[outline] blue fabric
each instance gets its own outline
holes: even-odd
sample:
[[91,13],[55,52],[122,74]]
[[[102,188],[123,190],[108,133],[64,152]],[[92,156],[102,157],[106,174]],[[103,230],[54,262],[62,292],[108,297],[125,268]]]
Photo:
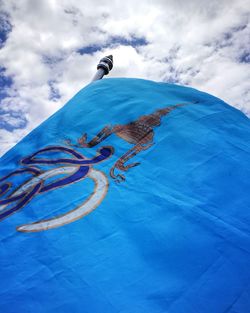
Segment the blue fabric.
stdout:
[[[250,313],[250,239],[249,235],[250,215],[250,120],[237,110],[214,97],[191,88],[136,79],[105,79],[92,83],[84,88],[60,110],[33,131],[0,159],[1,220],[0,225],[0,312],[73,313],[167,313]],[[78,208],[96,194],[102,197],[94,210],[73,222],[47,230],[24,232],[20,225],[27,224],[60,216]],[[135,146],[141,151],[124,163],[124,154]],[[106,126],[106,138],[97,137],[98,145],[88,143]],[[95,179],[90,177],[90,173],[96,173],[100,190],[95,188]],[[124,172],[121,167],[132,163],[140,163]],[[110,169],[115,165],[116,177],[110,177]],[[174,108],[167,113],[156,111],[167,107]],[[53,176],[41,176],[52,172]],[[157,118],[161,125],[155,125]],[[62,168],[69,172],[65,175]],[[102,193],[106,187],[107,194]]]

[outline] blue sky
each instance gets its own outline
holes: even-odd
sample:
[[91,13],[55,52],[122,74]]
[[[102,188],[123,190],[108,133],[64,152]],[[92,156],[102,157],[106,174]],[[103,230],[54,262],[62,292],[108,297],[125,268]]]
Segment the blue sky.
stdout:
[[186,1],[180,0],[133,1],[73,0],[43,0],[39,1],[25,0],[16,1],[12,0],[0,1],[0,155],[6,151],[30,131],[57,110],[81,88],[88,83],[94,74],[97,62],[104,55],[113,53],[115,65],[109,77],[136,77],[191,86],[219,97],[250,116],[250,93],[249,89],[250,73],[250,0],[215,1],[195,0]]

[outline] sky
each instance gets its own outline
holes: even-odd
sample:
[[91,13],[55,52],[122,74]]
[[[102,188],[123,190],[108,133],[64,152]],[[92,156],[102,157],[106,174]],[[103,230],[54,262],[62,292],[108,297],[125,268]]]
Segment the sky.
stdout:
[[250,116],[250,0],[150,0],[105,1],[101,0],[0,0],[0,155],[3,154],[34,128],[65,104],[75,93],[88,84],[95,73],[97,64],[101,57],[112,54],[114,58],[114,67],[108,77],[135,77],[194,87],[218,97]]

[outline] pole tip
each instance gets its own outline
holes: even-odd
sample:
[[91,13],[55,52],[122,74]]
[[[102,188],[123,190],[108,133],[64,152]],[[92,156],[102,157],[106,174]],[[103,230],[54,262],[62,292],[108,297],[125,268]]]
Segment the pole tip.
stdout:
[[106,76],[112,69],[113,67],[113,56],[111,55],[108,56],[106,56],[100,60],[99,64],[97,65],[97,69],[98,69],[102,68],[104,71]]
[[114,56],[110,55],[106,57],[109,58],[113,63],[113,57]]

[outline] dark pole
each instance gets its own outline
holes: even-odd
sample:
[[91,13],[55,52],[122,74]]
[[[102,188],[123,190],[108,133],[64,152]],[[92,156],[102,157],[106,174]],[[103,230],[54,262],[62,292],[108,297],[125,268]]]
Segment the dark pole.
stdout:
[[104,75],[108,75],[111,70],[113,67],[113,58],[112,54],[101,59],[98,65],[97,66],[97,71],[95,75],[92,80],[93,81],[99,80],[103,78]]

